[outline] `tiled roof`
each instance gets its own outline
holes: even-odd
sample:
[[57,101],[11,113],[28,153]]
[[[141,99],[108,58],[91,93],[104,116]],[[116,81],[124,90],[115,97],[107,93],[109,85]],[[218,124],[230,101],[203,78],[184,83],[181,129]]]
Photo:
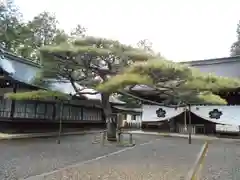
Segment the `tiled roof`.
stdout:
[[227,57],[215,58],[209,59],[197,60],[189,61],[185,61],[179,62],[182,64],[186,64],[192,66],[198,66],[207,65],[218,64],[233,63],[239,61],[240,61],[240,56],[230,56],[232,57]]
[[36,75],[40,70],[40,68],[35,66],[27,65],[29,64],[24,64],[24,63],[13,60],[12,61],[9,57],[3,56],[1,56],[0,59],[0,65],[3,70],[9,74],[12,78],[21,82],[23,82],[27,84],[31,84],[33,81]]
[[[37,74],[41,69],[41,66],[23,58],[18,57],[15,55],[7,52],[0,49],[0,67],[10,76],[14,79],[20,82],[27,83],[25,84],[33,85],[33,82]],[[75,95],[75,91],[70,82],[57,82],[55,81],[51,86],[51,90],[57,90],[63,93]],[[84,96],[88,99],[97,100],[101,100],[101,98],[100,94],[93,94],[95,95],[88,94],[84,94]],[[125,104],[125,102],[119,100],[115,97],[110,97],[110,102],[118,104]],[[95,90],[91,89],[85,89],[85,92],[96,92]],[[81,87],[80,85],[76,83],[76,86]]]
[[119,110],[127,111],[131,112],[142,113],[143,112],[142,108],[129,108],[122,106],[112,106],[115,108]]

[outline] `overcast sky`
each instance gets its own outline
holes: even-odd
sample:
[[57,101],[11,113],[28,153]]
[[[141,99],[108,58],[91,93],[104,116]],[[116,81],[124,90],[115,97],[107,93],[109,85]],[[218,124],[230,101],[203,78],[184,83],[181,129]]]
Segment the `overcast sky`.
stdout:
[[203,59],[228,56],[231,44],[236,40],[236,30],[237,24],[240,19],[240,0],[15,0],[20,9],[23,13],[25,19],[31,19],[32,17],[45,10],[49,11],[55,14],[60,23],[61,27],[68,31],[77,24],[81,24],[87,28],[89,35],[97,36],[119,40],[124,43],[131,44],[135,44],[141,39],[148,39],[153,43],[155,51],[159,51],[167,58],[176,61],[198,60]]

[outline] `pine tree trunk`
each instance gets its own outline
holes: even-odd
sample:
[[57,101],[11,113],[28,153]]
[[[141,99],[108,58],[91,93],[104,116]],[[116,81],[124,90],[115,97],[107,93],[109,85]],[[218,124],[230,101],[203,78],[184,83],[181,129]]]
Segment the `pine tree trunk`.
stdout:
[[109,94],[103,93],[101,95],[102,98],[102,102],[104,114],[107,125],[107,140],[110,141],[117,141],[116,134],[116,120],[112,114],[112,110],[111,105],[109,101]]

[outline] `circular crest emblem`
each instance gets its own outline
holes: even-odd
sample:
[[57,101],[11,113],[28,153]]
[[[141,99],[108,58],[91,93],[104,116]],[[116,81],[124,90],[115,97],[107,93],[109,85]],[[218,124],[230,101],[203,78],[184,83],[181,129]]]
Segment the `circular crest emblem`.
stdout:
[[220,119],[221,115],[222,117],[222,112],[217,109],[213,109],[213,110],[209,112],[209,117],[212,119]]
[[157,117],[162,118],[166,116],[166,111],[164,109],[160,108],[157,110],[156,111]]

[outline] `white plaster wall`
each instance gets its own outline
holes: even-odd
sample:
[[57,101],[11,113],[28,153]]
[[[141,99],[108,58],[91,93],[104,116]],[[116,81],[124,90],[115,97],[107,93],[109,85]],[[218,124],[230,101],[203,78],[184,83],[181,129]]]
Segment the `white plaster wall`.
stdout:
[[234,78],[240,77],[240,70],[239,72],[240,66],[240,61],[238,61],[236,62],[216,64],[211,64],[196,66],[193,65],[193,67],[199,69],[201,72],[212,73],[219,76],[230,77],[236,77]]
[[142,120],[141,115],[136,115],[136,120],[132,120],[132,114],[127,114],[127,119],[126,119],[129,123],[130,121],[137,122],[141,122]]
[[[177,108],[178,109],[163,106],[151,105],[144,105],[142,106],[143,110],[142,115],[142,120],[143,122],[147,122],[162,121],[167,120],[176,116],[184,112],[184,108],[181,107]],[[165,117],[160,117],[162,118],[157,117],[156,111],[160,108],[161,108],[166,111]]]
[[[217,131],[236,132],[240,131],[239,130],[240,120],[240,106],[236,105],[237,106],[192,106],[191,111],[198,116],[208,120],[221,123],[227,124],[229,125],[217,125],[216,128]],[[178,109],[160,106],[152,105],[143,105],[143,110],[141,122],[148,122],[161,121],[169,119],[178,115],[182,113],[185,110],[182,108],[176,108]],[[217,109],[222,112],[222,114],[221,118],[217,120],[209,118],[209,112],[213,110],[213,109]],[[166,116],[163,118],[158,118],[156,114],[156,110],[160,107],[166,111]]]
[[128,122],[132,121],[131,117],[132,115],[131,114],[127,114],[127,119],[126,117],[127,122]]
[[142,116],[141,115],[137,115],[136,118],[136,120],[132,120],[132,114],[127,114],[127,118],[126,119],[129,126],[133,128],[141,128],[142,124]]
[[[198,116],[205,119],[218,123],[227,124],[225,125],[216,125],[216,130],[219,131],[225,131],[234,132],[238,132],[239,130],[238,126],[240,125],[240,106],[238,105],[234,105],[232,106],[192,106],[191,111]],[[219,119],[210,119],[209,116],[209,112],[213,110],[213,109],[217,109],[222,112],[222,114]]]

